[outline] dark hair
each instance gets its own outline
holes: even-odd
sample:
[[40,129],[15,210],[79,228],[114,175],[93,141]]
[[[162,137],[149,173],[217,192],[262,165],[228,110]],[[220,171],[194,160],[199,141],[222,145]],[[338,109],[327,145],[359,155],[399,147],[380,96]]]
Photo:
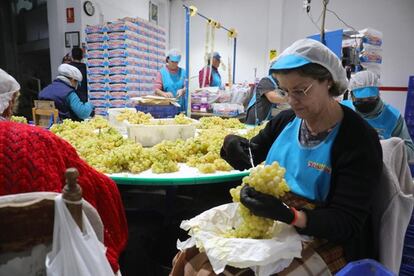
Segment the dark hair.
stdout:
[[269,71],[274,73],[283,75],[288,74],[292,72],[297,72],[301,76],[305,77],[309,77],[317,80],[320,82],[327,80],[333,82],[329,90],[329,94],[334,97],[338,96],[342,94],[337,83],[333,79],[332,74],[323,66],[316,63],[310,63],[300,67],[291,69],[279,69]]
[[65,63],[69,63],[73,61],[71,56],[70,53],[67,53],[62,59],[62,64]]
[[72,47],[71,55],[74,60],[81,60],[83,57],[83,51],[82,49],[78,47],[74,47],[73,49]]

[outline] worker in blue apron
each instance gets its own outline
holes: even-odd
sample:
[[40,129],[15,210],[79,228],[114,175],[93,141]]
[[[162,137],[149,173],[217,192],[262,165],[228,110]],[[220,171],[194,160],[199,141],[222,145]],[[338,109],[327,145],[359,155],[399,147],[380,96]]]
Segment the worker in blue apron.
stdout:
[[172,98],[176,98],[178,103],[180,106],[180,111],[185,111],[185,86],[186,70],[178,66],[181,59],[181,53],[176,49],[171,49],[168,54],[166,60],[166,65],[161,68],[156,77],[154,90],[155,94],[163,97]]
[[[342,265],[335,268],[326,263],[333,274],[349,261],[365,258],[374,258],[378,255],[374,250],[374,230],[369,220],[372,210],[372,191],[378,184],[382,169],[382,151],[378,136],[356,113],[337,102],[335,98],[345,92],[348,86],[345,70],[337,56],[328,48],[320,42],[310,39],[303,39],[294,43],[281,54],[273,67],[278,81],[278,86],[287,96],[291,109],[283,111],[267,123],[266,127],[250,140],[236,135],[228,135],[224,140],[220,154],[233,168],[241,170],[248,169],[263,162],[267,165],[277,162],[285,169],[284,177],[290,189],[289,197],[281,199],[259,192],[245,183],[240,193],[241,203],[255,215],[293,225],[299,233],[321,239],[331,244],[320,257],[332,255],[328,248],[341,248],[335,256],[335,262]],[[317,208],[298,207],[298,202],[303,200],[317,206]]]
[[199,84],[200,88],[205,87],[218,87],[221,89],[225,88],[224,87],[221,76],[218,70],[218,68],[220,65],[221,61],[221,57],[219,53],[217,52],[213,52],[207,56],[207,63],[199,72]]
[[259,83],[255,84],[254,89],[253,87],[252,97],[249,102],[246,111],[246,117],[245,124],[259,125],[262,121],[266,120],[270,120],[272,117],[272,109],[276,108],[277,104],[287,103],[287,97],[281,94],[278,88],[276,77],[273,72],[272,65],[269,71],[269,75],[261,79]]
[[377,75],[369,71],[362,71],[355,74],[350,80],[351,100],[342,101],[342,103],[354,110],[372,126],[377,132],[381,140],[382,139],[388,139],[392,137],[398,137],[404,140],[409,160],[414,160],[414,145],[409,133],[407,126],[400,112],[395,108],[381,99],[379,91],[379,79]]

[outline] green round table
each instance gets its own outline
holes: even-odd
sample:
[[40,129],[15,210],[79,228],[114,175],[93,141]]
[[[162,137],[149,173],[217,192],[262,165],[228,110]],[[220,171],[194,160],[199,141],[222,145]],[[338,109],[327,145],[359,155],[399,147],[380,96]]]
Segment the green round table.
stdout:
[[126,173],[119,173],[109,174],[107,175],[119,185],[151,186],[170,186],[193,185],[220,183],[240,180],[249,174],[249,170],[241,171],[235,170],[227,172],[220,171],[210,174],[204,174],[199,172],[197,168],[190,167],[183,163],[179,163],[180,170],[173,173],[156,174],[152,173],[150,169],[138,174]]

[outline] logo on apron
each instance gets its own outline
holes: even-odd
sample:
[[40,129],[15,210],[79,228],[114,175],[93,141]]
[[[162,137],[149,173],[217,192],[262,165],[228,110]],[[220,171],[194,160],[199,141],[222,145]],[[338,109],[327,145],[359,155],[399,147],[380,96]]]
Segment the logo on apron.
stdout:
[[331,174],[331,167],[328,166],[324,164],[313,161],[308,161],[308,162],[307,166],[311,168],[315,169],[319,171],[322,171],[326,173]]

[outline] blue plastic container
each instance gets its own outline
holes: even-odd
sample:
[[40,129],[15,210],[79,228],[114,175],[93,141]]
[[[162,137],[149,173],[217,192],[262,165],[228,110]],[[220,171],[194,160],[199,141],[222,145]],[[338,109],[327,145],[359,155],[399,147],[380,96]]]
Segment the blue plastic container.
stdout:
[[146,113],[150,113],[154,118],[174,118],[174,116],[178,114],[179,110],[179,108],[173,105],[136,105],[136,110],[139,111]]
[[370,276],[394,276],[395,274],[391,272],[381,264],[378,262],[374,260],[370,259],[365,259],[357,261],[356,261],[349,263],[336,274],[334,275],[339,276],[351,276],[355,275],[355,276],[359,275]]
[[411,174],[414,178],[414,164],[409,164]]

